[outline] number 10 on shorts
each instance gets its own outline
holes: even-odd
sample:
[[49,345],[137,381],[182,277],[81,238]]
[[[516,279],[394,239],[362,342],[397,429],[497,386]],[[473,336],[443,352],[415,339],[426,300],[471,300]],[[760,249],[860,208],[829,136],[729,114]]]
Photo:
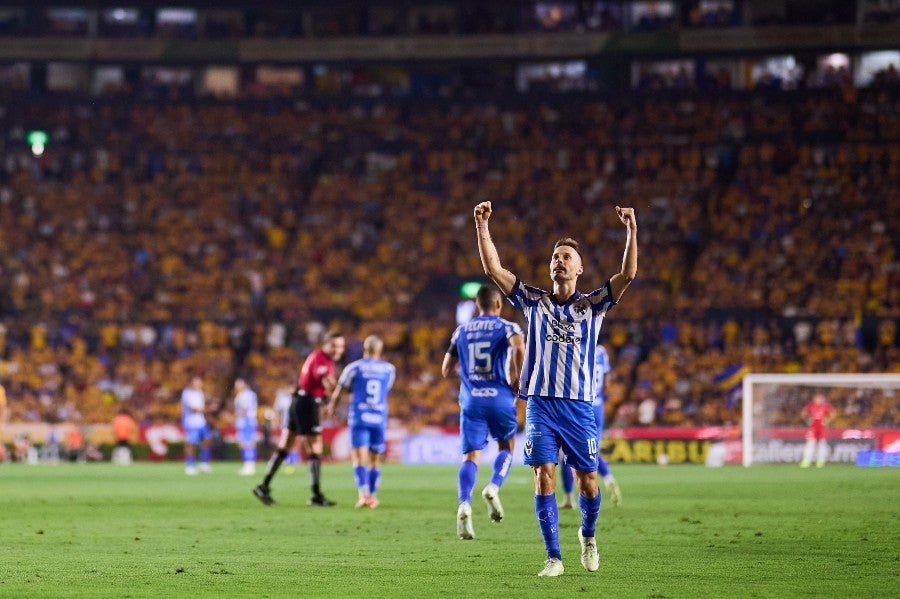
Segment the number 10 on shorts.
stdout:
[[593,455],[598,453],[598,442],[597,438],[588,438],[587,441],[588,453]]

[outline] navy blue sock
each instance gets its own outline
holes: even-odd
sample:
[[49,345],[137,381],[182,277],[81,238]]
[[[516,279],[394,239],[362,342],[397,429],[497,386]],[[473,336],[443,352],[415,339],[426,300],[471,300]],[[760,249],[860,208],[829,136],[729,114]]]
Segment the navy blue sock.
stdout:
[[610,469],[608,463],[603,458],[598,455],[598,459],[599,463],[598,470],[600,477],[607,477],[610,473]]
[[511,453],[506,450],[501,450],[494,462],[493,474],[490,482],[494,484],[498,487],[501,487],[507,476],[512,459]]
[[555,495],[535,495],[535,511],[547,552],[547,557],[561,559],[561,554],[559,541],[558,518],[558,512],[556,502]]
[[564,460],[562,464],[562,469],[563,489],[565,493],[572,493],[574,489],[574,477],[572,469],[567,464]]
[[367,474],[365,466],[360,465],[353,468],[355,482],[357,489],[365,489],[368,485]]
[[458,499],[460,503],[464,502],[471,502],[472,491],[476,481],[476,475],[478,466],[472,460],[466,460],[461,463],[458,474]]
[[582,535],[586,537],[594,537],[601,504],[601,497],[599,492],[597,496],[591,499],[587,498],[583,495],[579,495],[579,502],[582,514],[582,523],[581,525]]
[[381,468],[371,468],[368,472],[369,493],[373,495],[377,492],[380,480],[381,474]]

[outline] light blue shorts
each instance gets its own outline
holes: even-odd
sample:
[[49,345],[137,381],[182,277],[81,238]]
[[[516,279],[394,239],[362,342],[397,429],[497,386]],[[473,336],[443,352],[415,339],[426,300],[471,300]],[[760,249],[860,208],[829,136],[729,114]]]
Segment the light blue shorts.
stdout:
[[386,449],[385,432],[385,427],[382,425],[354,425],[350,427],[351,445],[354,448],[367,447],[371,452],[378,453],[385,453]]
[[199,428],[185,428],[185,443],[192,445],[196,445],[200,443],[204,440],[209,439],[211,435],[211,431],[207,424]]
[[517,429],[516,411],[515,406],[479,405],[470,405],[462,408],[460,415],[460,426],[462,454],[483,449],[488,445],[488,433],[497,441],[508,441],[514,437]]
[[526,414],[524,460],[526,465],[554,464],[558,462],[559,450],[562,449],[567,465],[585,473],[598,470],[598,458],[599,438],[596,419],[592,404],[584,401],[530,396],[527,403]]
[[239,444],[244,445],[256,444],[256,425],[251,425],[249,426],[242,426],[236,429],[236,436]]

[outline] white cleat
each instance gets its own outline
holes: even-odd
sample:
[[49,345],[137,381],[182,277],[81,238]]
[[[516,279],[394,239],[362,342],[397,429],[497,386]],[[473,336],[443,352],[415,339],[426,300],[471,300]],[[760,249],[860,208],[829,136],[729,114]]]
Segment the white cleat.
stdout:
[[467,540],[471,540],[475,538],[475,535],[472,520],[472,513],[471,506],[468,502],[464,502],[459,505],[457,516],[457,534],[459,539]]
[[581,562],[584,568],[590,572],[594,572],[599,569],[600,559],[595,537],[584,537],[579,526],[578,534],[578,538],[581,545]]
[[499,499],[499,487],[492,483],[486,486],[482,492],[482,496],[488,508],[489,516],[492,521],[499,522],[504,518],[504,511],[501,503]]
[[185,469],[185,474],[188,475],[192,476],[197,475],[198,472],[196,467],[192,466],[187,466]]
[[245,463],[239,471],[238,474],[242,476],[251,476],[255,475],[256,471],[255,465],[252,463]]
[[201,463],[199,466],[199,470],[202,472],[207,473],[211,473],[212,471],[210,464],[206,463]]
[[609,494],[614,506],[617,507],[621,506],[622,502],[622,496],[620,488],[615,478],[611,474],[603,479],[606,489]]
[[538,574],[539,577],[556,577],[562,575],[564,571],[563,562],[559,559],[555,558],[548,558],[545,563],[543,569]]

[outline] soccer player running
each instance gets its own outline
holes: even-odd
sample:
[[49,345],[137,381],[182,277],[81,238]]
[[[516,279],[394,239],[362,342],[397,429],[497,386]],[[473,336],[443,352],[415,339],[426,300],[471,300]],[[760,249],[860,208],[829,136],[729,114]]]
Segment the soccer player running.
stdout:
[[189,385],[183,390],[181,398],[182,404],[182,425],[185,435],[185,473],[189,475],[197,475],[197,469],[195,455],[195,447],[200,444],[200,462],[199,469],[204,472],[211,472],[210,460],[211,456],[211,431],[206,420],[205,396],[203,390],[203,381],[201,377],[194,376]]
[[345,391],[350,391],[352,396],[348,419],[351,439],[353,472],[358,492],[357,508],[375,508],[380,504],[376,496],[381,475],[381,459],[386,450],[386,432],[388,413],[387,397],[396,377],[396,368],[382,358],[383,342],[378,336],[370,335],[363,342],[363,358],[350,363],[343,370],[324,412],[330,418]]
[[806,441],[800,466],[807,469],[812,462],[814,451],[816,455],[816,466],[821,469],[825,464],[828,450],[828,446],[825,437],[827,426],[834,413],[834,409],[823,393],[816,393],[811,400],[803,407],[803,413],[809,423],[809,428],[806,434]]
[[460,539],[474,539],[471,500],[481,453],[488,443],[488,433],[497,440],[499,452],[494,462],[492,479],[482,492],[491,520],[499,523],[505,515],[499,497],[499,490],[507,476],[512,459],[512,452],[517,425],[515,404],[524,353],[523,333],[519,325],[501,318],[502,296],[494,285],[482,285],[476,295],[477,316],[467,323],[459,326],[453,333],[442,364],[442,375],[448,378],[458,363],[461,382],[459,396],[460,407],[460,429],[463,459],[458,473],[458,491],[457,534]]
[[237,378],[234,383],[235,395],[234,402],[235,424],[238,442],[240,447],[243,465],[239,471],[239,475],[250,476],[255,475],[256,469],[257,449],[256,444],[258,397],[243,378]]
[[303,363],[289,411],[287,427],[283,429],[281,438],[276,451],[269,460],[263,481],[253,489],[254,495],[266,505],[274,505],[269,488],[272,479],[292,447],[297,436],[302,436],[301,448],[307,457],[311,479],[312,496],[306,504],[310,506],[330,506],[335,505],[323,495],[320,488],[321,456],[323,449],[319,412],[319,407],[323,399],[332,393],[336,384],[336,363],[344,353],[346,343],[343,336],[336,333],[325,333],[319,348],[313,351]]
[[599,570],[599,555],[595,538],[595,529],[600,507],[597,471],[598,467],[599,437],[592,407],[596,342],[604,315],[621,297],[637,272],[637,227],[633,208],[615,208],[627,232],[622,268],[600,288],[585,294],[576,289],[577,280],[584,270],[577,242],[568,238],[559,240],[554,247],[549,266],[553,286],[550,292],[524,284],[518,277],[502,266],[487,225],[492,211],[491,202],[481,202],[474,209],[479,252],[485,272],[526,316],[528,332],[521,384],[527,397],[525,462],[533,467],[535,483],[535,510],[547,552],[547,559],[538,576],[560,576],[564,571],[558,535],[558,510],[555,498],[555,471],[559,448],[563,450],[568,465],[574,468],[582,516],[578,535],[581,546],[581,563],[589,571]]
[[[604,413],[606,381],[606,377],[611,370],[611,366],[608,354],[604,346],[598,343],[594,372],[594,398],[592,403],[598,432],[598,447],[602,446],[602,436],[604,428]],[[617,482],[611,472],[608,464],[598,451],[598,470],[606,488],[610,495],[614,506],[619,507],[622,501],[621,491]],[[565,496],[564,502],[559,506],[563,509],[574,509],[574,476],[571,468],[564,464],[562,471]]]

